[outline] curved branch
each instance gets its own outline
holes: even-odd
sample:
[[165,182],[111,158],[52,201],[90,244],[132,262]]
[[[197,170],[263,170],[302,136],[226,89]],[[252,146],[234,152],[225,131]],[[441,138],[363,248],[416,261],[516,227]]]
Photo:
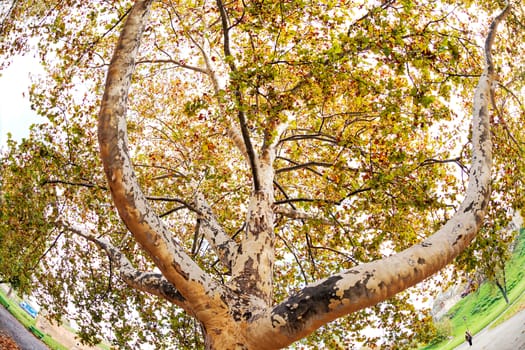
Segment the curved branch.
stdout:
[[312,134],[294,135],[284,138],[280,139],[279,142],[280,143],[291,141],[299,141],[307,139],[308,140],[318,140],[324,142],[326,142],[332,144],[336,144],[338,143],[336,139],[332,136],[317,132],[318,133]]
[[86,49],[82,51],[81,55],[76,59],[74,64],[71,66],[76,66],[85,55],[90,52],[94,52],[93,48],[104,38],[110,33],[119,25],[121,24],[121,23],[131,10],[131,8],[128,8],[112,25],[107,31],[100,36],[94,41],[89,44]]
[[274,201],[273,205],[277,205],[293,203],[302,202],[314,203],[333,204],[335,205],[340,204],[340,201],[336,201],[324,199],[306,198],[289,198],[282,200]]
[[108,70],[106,84],[99,114],[98,133],[101,157],[114,202],[121,218],[143,250],[147,252],[169,282],[175,286],[201,320],[205,322],[213,318],[212,309],[226,309],[224,302],[218,298],[212,298],[212,294],[221,295],[225,292],[224,288],[201,269],[172,238],[168,229],[152,209],[140,187],[129,156],[126,118],[128,94],[130,87],[139,45],[149,12],[152,0],[136,0],[125,23]]
[[[198,48],[201,53],[204,60],[206,66],[206,70],[211,81],[215,94],[219,98],[221,89],[219,84],[219,80],[213,66],[209,56],[205,51],[203,45],[200,44],[189,32],[185,31],[186,34],[190,41]],[[239,130],[233,124],[227,128],[227,136],[231,139],[242,154],[246,159],[249,159],[245,143],[241,134]],[[170,17],[170,21],[172,29],[175,33],[177,30],[173,27],[172,14],[168,9],[168,16]],[[228,114],[224,110],[219,100],[218,104],[222,113],[228,117]],[[180,21],[182,21],[182,17],[174,10],[176,18]]]
[[280,239],[288,250],[293,256],[304,280],[304,281],[306,285],[309,281],[308,277],[302,265],[301,259],[298,257],[294,250],[292,245],[287,242],[282,236],[278,235],[275,236]]
[[374,188],[371,187],[364,187],[348,192],[345,196],[338,200],[333,200],[314,198],[287,198],[283,200],[275,201],[273,205],[278,205],[292,203],[301,202],[320,203],[327,204],[340,205],[344,200],[349,198],[360,193],[370,191]]
[[76,186],[90,188],[97,188],[103,190],[107,190],[107,187],[98,185],[96,184],[85,182],[79,182],[69,181],[57,179],[46,179],[48,180],[43,180],[41,184],[43,185],[50,184],[59,184],[71,186]]
[[[62,180],[54,179],[56,180],[44,180],[41,185],[52,184],[59,184],[71,186],[76,186],[90,188],[95,188],[103,190],[107,190],[107,187],[94,184],[86,182],[77,182]],[[145,198],[152,201],[174,202],[177,203],[182,204],[182,206],[177,208],[177,210],[184,208],[188,209],[195,212],[199,212],[196,208],[189,203],[183,200],[176,198],[169,197],[151,196],[146,196]],[[161,214],[160,217],[167,215]]]
[[171,197],[155,196],[147,196],[146,199],[153,201],[176,202],[175,203],[181,204],[185,207],[192,211],[199,213],[199,211],[196,207],[185,201],[180,199]]
[[422,281],[447,265],[461,252],[466,248],[475,237],[482,224],[490,198],[491,190],[492,147],[488,107],[490,103],[490,90],[493,80],[493,69],[490,51],[497,24],[509,13],[508,6],[494,21],[490,28],[485,51],[487,55],[486,66],[475,91],[472,121],[472,162],[467,191],[459,209],[443,227],[424,241],[390,257],[357,266],[319,281],[304,288],[255,320],[250,335],[252,339],[257,339],[261,347],[267,349],[281,348],[309,334],[321,326],[339,317],[378,303],[415,284]]
[[[492,83],[494,71],[494,66],[492,58],[491,51],[496,34],[497,27],[502,20],[510,13],[511,8],[509,3],[507,2],[505,9],[493,20],[489,28],[489,32],[485,41],[484,51],[485,61],[486,67],[485,68],[490,76]],[[489,87],[492,88],[491,84]]]
[[161,218],[169,215],[173,213],[183,209],[187,209],[187,207],[185,206],[179,206],[168,210],[165,212],[161,214],[159,214],[159,218]]
[[[229,29],[230,31],[228,16],[224,4],[221,0],[216,0],[217,6],[219,10],[220,14],[221,21],[221,25],[223,32],[223,48],[226,59],[231,58],[231,53],[229,37]],[[232,71],[236,71],[235,63],[231,60],[228,60],[228,62]]]

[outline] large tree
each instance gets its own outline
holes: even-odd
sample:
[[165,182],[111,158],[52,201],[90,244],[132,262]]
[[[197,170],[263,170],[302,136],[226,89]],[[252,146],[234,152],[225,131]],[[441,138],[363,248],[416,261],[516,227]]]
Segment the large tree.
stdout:
[[[2,274],[26,292],[35,288],[56,315],[73,312],[87,339],[96,340],[100,324],[115,327],[113,342],[123,347],[146,341],[169,347],[170,342],[160,340],[166,327],[178,332],[177,345],[190,348],[202,344],[186,332],[189,320],[178,309],[197,321],[207,349],[278,349],[304,338],[327,323],[377,304],[334,328],[332,336],[309,339],[336,347],[345,330],[361,329],[368,312],[379,325],[395,324],[410,306],[399,293],[446,267],[469,245],[484,222],[491,196],[491,182],[497,184],[495,212],[506,220],[509,207],[519,208],[522,200],[519,122],[524,120],[520,94],[523,78],[509,60],[523,43],[523,8],[508,6],[491,22],[483,48],[477,47],[475,32],[491,21],[482,15],[499,10],[491,5],[463,9],[443,2],[424,4],[388,1],[371,8],[331,2],[217,2],[145,1],[83,4],[75,1],[37,4],[13,2],[1,26],[21,47],[1,46],[6,51],[24,48],[24,37],[40,37],[38,53],[50,73],[49,80],[32,87],[33,107],[50,122],[34,128],[32,139],[18,144],[12,141],[2,160]],[[512,43],[498,48],[498,70],[491,54],[498,24],[505,18],[509,19],[504,37]],[[468,183],[463,195],[455,168],[468,173]],[[468,135],[463,111],[470,108],[473,123]],[[400,327],[392,330],[391,338],[411,336]],[[493,142],[497,144],[496,171],[491,172]],[[162,325],[155,335],[147,320],[156,320]],[[36,19],[37,26],[20,27]],[[114,203],[123,227],[109,203]],[[39,288],[29,286],[36,278]],[[464,15],[472,21],[469,30]],[[143,329],[134,335],[134,325]]]

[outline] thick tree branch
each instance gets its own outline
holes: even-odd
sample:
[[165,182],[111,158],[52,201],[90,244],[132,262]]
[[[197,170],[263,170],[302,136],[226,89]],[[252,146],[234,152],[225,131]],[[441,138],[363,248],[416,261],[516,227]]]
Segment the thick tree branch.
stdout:
[[140,187],[132,165],[129,153],[126,120],[128,93],[140,41],[152,0],[136,0],[123,28],[108,71],[105,90],[99,114],[98,133],[101,157],[114,202],[122,219],[139,244],[150,256],[167,280],[174,285],[200,320],[205,323],[214,318],[217,310],[226,310],[227,308],[223,301],[212,295],[220,295],[226,291],[196,264],[173,239],[168,229],[150,207]]
[[259,346],[266,349],[275,349],[283,347],[309,334],[321,326],[341,316],[375,304],[392,296],[401,291],[422,281],[447,265],[462,251],[466,248],[475,237],[484,220],[491,192],[492,146],[488,108],[494,68],[490,56],[490,51],[497,25],[509,12],[509,6],[496,18],[490,28],[486,43],[486,67],[475,90],[472,123],[472,161],[468,188],[461,206],[454,216],[439,230],[420,244],[411,247],[402,252],[384,259],[360,265],[317,282],[304,288],[297,294],[290,297],[257,319],[250,329],[251,337],[260,341]]

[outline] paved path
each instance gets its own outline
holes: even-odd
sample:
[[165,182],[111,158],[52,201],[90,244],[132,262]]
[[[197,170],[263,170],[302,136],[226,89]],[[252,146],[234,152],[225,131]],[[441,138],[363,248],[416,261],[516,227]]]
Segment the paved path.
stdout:
[[459,350],[525,350],[525,310],[523,310],[510,319],[494,328],[488,327],[473,336],[473,344],[470,348],[466,342],[454,349]]
[[49,350],[47,346],[42,342],[35,337],[32,333],[21,324],[18,321],[4,306],[0,306],[0,329],[13,338],[13,339],[19,346],[23,350]]

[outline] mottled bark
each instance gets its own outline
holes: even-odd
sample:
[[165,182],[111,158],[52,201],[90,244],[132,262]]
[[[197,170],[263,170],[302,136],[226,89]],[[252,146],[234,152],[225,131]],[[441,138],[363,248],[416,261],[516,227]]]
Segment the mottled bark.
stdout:
[[99,115],[99,140],[101,157],[114,202],[123,221],[136,240],[151,257],[166,279],[175,286],[190,307],[185,309],[203,322],[215,318],[217,312],[228,313],[227,304],[220,298],[224,293],[224,288],[203,271],[174,241],[171,233],[151,208],[138,184],[129,156],[126,121],[127,99],[136,57],[141,37],[148,15],[151,1],[136,1],[127,18],[108,70],[105,90]]

